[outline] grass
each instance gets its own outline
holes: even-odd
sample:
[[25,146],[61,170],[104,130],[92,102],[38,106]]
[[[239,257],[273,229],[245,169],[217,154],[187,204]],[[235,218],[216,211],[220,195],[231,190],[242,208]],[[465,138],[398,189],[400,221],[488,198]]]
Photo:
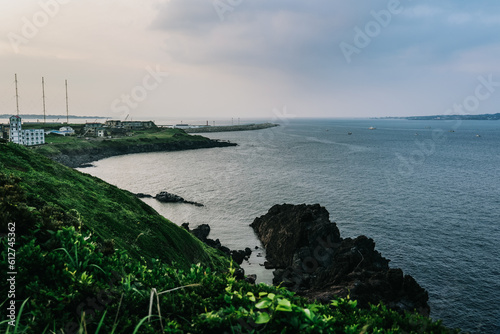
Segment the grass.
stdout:
[[221,262],[214,249],[209,249],[183,229],[161,216],[153,209],[137,198],[130,192],[122,190],[99,179],[61,165],[45,157],[19,145],[9,143],[0,145],[0,168],[1,172],[19,177],[22,181],[21,185],[26,192],[29,202],[40,207],[47,204],[56,206],[65,211],[75,210],[83,217],[83,226],[104,240],[113,240],[118,247],[126,250],[134,257],[158,258],[170,263],[175,262],[179,265],[184,267],[196,262]]
[[75,136],[63,136],[52,134],[46,135],[46,144],[34,147],[32,149],[43,155],[51,157],[62,154],[69,155],[79,154],[86,151],[93,150],[97,150],[111,148],[118,148],[130,146],[138,146],[156,144],[162,144],[189,141],[196,142],[210,141],[209,139],[201,136],[189,135],[182,130],[178,129],[171,129],[153,128],[151,129],[133,131],[131,134],[123,136],[116,136],[112,138],[81,137]]

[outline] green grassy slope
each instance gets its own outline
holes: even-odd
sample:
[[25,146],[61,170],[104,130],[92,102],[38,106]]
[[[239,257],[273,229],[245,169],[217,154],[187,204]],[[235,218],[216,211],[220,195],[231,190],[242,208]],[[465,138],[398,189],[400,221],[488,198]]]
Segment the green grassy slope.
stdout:
[[132,135],[128,136],[110,138],[79,138],[75,136],[70,136],[66,137],[57,135],[50,135],[46,136],[46,141],[47,145],[42,145],[34,148],[38,152],[47,156],[54,156],[60,154],[78,154],[84,151],[94,149],[110,149],[131,146],[137,146],[155,144],[163,144],[187,141],[196,142],[210,142],[210,139],[201,136],[189,135],[182,130],[178,129],[169,129],[153,128],[155,129],[141,130],[134,131]]
[[7,174],[12,174],[21,178],[21,185],[26,191],[30,205],[38,207],[48,204],[53,204],[60,207],[64,212],[75,208],[82,217],[84,226],[103,240],[114,239],[116,246],[121,249],[126,249],[133,257],[158,258],[170,263],[174,262],[181,267],[186,267],[193,263],[202,262],[206,264],[220,264],[225,261],[215,255],[215,250],[209,249],[183,229],[174,224],[158,214],[155,210],[148,206],[129,192],[122,190],[99,179],[82,173],[64,166],[19,145],[9,143],[0,145],[0,172]]

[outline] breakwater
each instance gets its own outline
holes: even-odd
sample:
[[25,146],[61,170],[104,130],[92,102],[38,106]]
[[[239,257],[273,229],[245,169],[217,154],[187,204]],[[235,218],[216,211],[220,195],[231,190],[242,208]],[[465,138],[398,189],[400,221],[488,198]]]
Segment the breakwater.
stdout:
[[211,126],[196,128],[192,128],[184,129],[188,133],[199,133],[216,132],[239,131],[257,130],[269,128],[279,126],[279,124],[269,123],[261,123],[259,124],[251,124],[239,125],[217,126]]

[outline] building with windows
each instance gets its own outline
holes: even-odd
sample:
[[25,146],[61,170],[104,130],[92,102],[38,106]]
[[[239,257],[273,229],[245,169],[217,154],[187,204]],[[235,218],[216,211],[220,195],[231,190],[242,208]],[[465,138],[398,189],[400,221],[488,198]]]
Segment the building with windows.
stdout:
[[36,129],[22,130],[22,121],[21,117],[17,116],[11,116],[9,120],[10,121],[9,138],[10,142],[16,143],[21,145],[28,146],[38,145],[45,144],[45,133],[43,129]]

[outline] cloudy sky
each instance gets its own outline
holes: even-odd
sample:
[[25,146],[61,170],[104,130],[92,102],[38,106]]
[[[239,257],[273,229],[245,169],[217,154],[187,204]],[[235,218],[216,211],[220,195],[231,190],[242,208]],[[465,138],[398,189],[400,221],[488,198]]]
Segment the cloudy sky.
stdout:
[[424,115],[453,113],[453,106],[466,106],[466,113],[475,114],[500,112],[500,1],[451,1],[384,0],[380,1],[298,0],[141,0],[39,0],[5,0],[0,2],[0,99],[1,113],[16,112],[14,74],[18,76],[21,113],[42,113],[41,76],[45,78],[46,108],[50,114],[65,114],[64,79],[69,81],[70,114],[107,116],[122,119],[128,114],[135,119],[239,117],[274,118],[278,112],[300,117],[366,117]]

